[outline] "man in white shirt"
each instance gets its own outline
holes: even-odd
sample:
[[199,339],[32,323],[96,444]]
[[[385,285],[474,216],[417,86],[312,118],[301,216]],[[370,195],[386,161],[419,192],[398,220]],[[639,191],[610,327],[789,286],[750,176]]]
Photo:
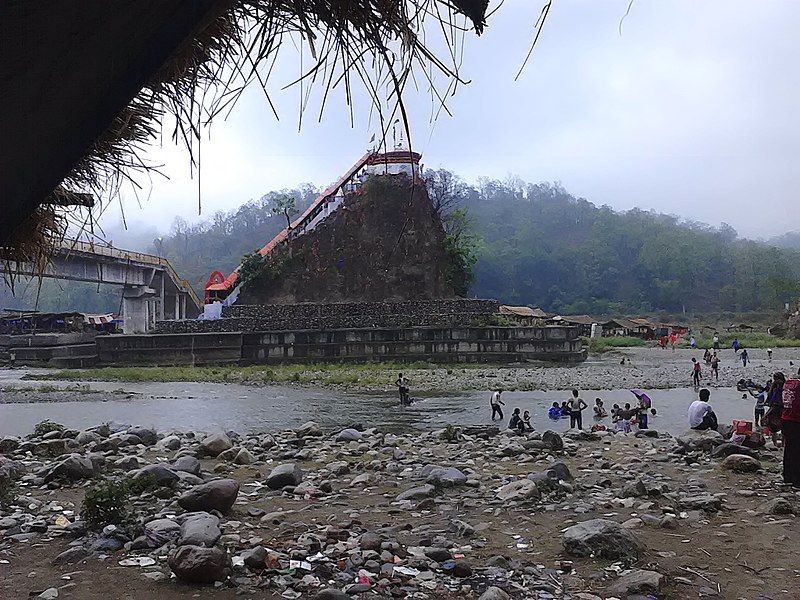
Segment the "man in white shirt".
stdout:
[[497,414],[502,422],[504,416],[500,405],[506,405],[500,398],[502,390],[496,390],[492,395],[490,401],[490,405],[492,409],[492,421],[494,421]]
[[710,429],[717,430],[718,426],[717,418],[712,408],[708,402],[710,395],[709,389],[700,389],[699,396],[699,400],[695,400],[690,406],[688,410],[688,419],[690,428],[696,430],[705,430]]

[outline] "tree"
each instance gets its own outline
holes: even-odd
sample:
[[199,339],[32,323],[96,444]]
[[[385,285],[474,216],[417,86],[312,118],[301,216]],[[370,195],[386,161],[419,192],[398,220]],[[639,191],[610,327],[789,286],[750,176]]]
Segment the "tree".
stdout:
[[446,253],[448,257],[448,264],[446,270],[446,277],[457,295],[464,296],[468,294],[474,280],[474,267],[477,261],[479,238],[471,230],[471,223],[466,208],[455,209],[449,216],[444,243]]
[[425,179],[428,195],[433,206],[436,211],[442,218],[457,205],[461,202],[466,190],[466,186],[459,178],[450,171],[445,169],[427,170],[425,174]]
[[275,212],[281,213],[285,216],[287,223],[287,229],[291,229],[291,215],[298,213],[296,206],[296,200],[294,196],[286,194],[280,194],[273,199],[272,203],[272,207]]

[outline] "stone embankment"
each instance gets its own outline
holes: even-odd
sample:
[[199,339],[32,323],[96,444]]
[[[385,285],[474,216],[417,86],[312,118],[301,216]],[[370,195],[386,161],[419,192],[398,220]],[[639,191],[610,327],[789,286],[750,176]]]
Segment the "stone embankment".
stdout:
[[[141,597],[178,598],[192,585],[209,597],[350,599],[354,598],[526,598],[549,599],[754,597],[756,592],[787,599],[780,590],[797,589],[798,575],[792,545],[797,533],[798,496],[777,486],[778,453],[765,449],[762,436],[731,440],[716,432],[688,432],[676,438],[650,430],[632,434],[531,432],[521,435],[489,426],[396,435],[358,426],[331,433],[311,421],[295,430],[271,434],[157,432],[145,427],[104,425],[81,432],[43,424],[33,436],[0,439],[0,597],[76,598]],[[92,595],[114,588],[118,595]]]

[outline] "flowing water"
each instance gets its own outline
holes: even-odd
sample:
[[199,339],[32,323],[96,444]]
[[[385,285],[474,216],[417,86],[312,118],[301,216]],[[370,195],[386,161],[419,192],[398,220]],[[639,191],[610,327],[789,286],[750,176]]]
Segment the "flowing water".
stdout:
[[[378,426],[395,431],[438,428],[447,424],[460,425],[490,424],[489,392],[442,393],[426,395],[409,407],[401,408],[394,393],[345,393],[334,390],[284,386],[257,387],[234,384],[173,382],[152,383],[85,382],[95,393],[73,392],[58,395],[65,401],[4,403],[0,391],[0,435],[23,435],[31,432],[36,423],[48,419],[79,429],[107,422],[125,423],[155,427],[159,430],[195,430],[272,431],[295,427],[312,419],[327,428],[341,428],[353,425]],[[658,415],[649,422],[652,429],[677,433],[686,429],[686,410],[697,394],[690,387],[648,391]],[[570,420],[550,421],[546,415],[551,402],[568,400],[570,391],[534,391],[530,392],[503,392],[506,423],[514,407],[530,410],[534,427],[540,431],[547,429],[566,430]],[[754,400],[731,388],[714,388],[710,400],[722,424],[736,418],[752,420]],[[636,402],[633,394],[625,389],[599,391],[581,390],[581,396],[591,407],[584,412],[584,429],[593,425],[591,408],[597,396],[603,399],[608,411],[614,403]],[[74,389],[80,382],[36,381],[20,380],[25,371],[0,370],[0,388],[44,386]],[[599,421],[610,427],[610,418]]]

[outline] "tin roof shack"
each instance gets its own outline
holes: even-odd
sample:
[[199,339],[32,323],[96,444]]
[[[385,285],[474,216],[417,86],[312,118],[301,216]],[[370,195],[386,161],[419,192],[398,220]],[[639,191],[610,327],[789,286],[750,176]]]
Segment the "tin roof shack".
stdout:
[[559,315],[552,318],[551,321],[555,324],[565,324],[578,326],[580,328],[581,336],[587,337],[591,336],[591,332],[592,324],[596,323],[600,323],[605,319],[599,319],[589,315]]
[[646,340],[653,340],[656,336],[657,325],[644,318],[631,318],[630,321],[636,325],[633,335],[637,337],[640,337]]
[[533,308],[526,306],[513,306],[501,305],[499,309],[499,313],[513,323],[525,326],[543,326],[550,316],[540,308]]
[[82,332],[88,328],[83,313],[72,312],[52,313],[44,313],[36,311],[13,311],[15,312],[0,317],[0,334],[15,334],[55,332]]
[[611,337],[632,336],[638,332],[638,324],[628,319],[620,317],[615,318],[602,323],[603,330],[602,337]]

